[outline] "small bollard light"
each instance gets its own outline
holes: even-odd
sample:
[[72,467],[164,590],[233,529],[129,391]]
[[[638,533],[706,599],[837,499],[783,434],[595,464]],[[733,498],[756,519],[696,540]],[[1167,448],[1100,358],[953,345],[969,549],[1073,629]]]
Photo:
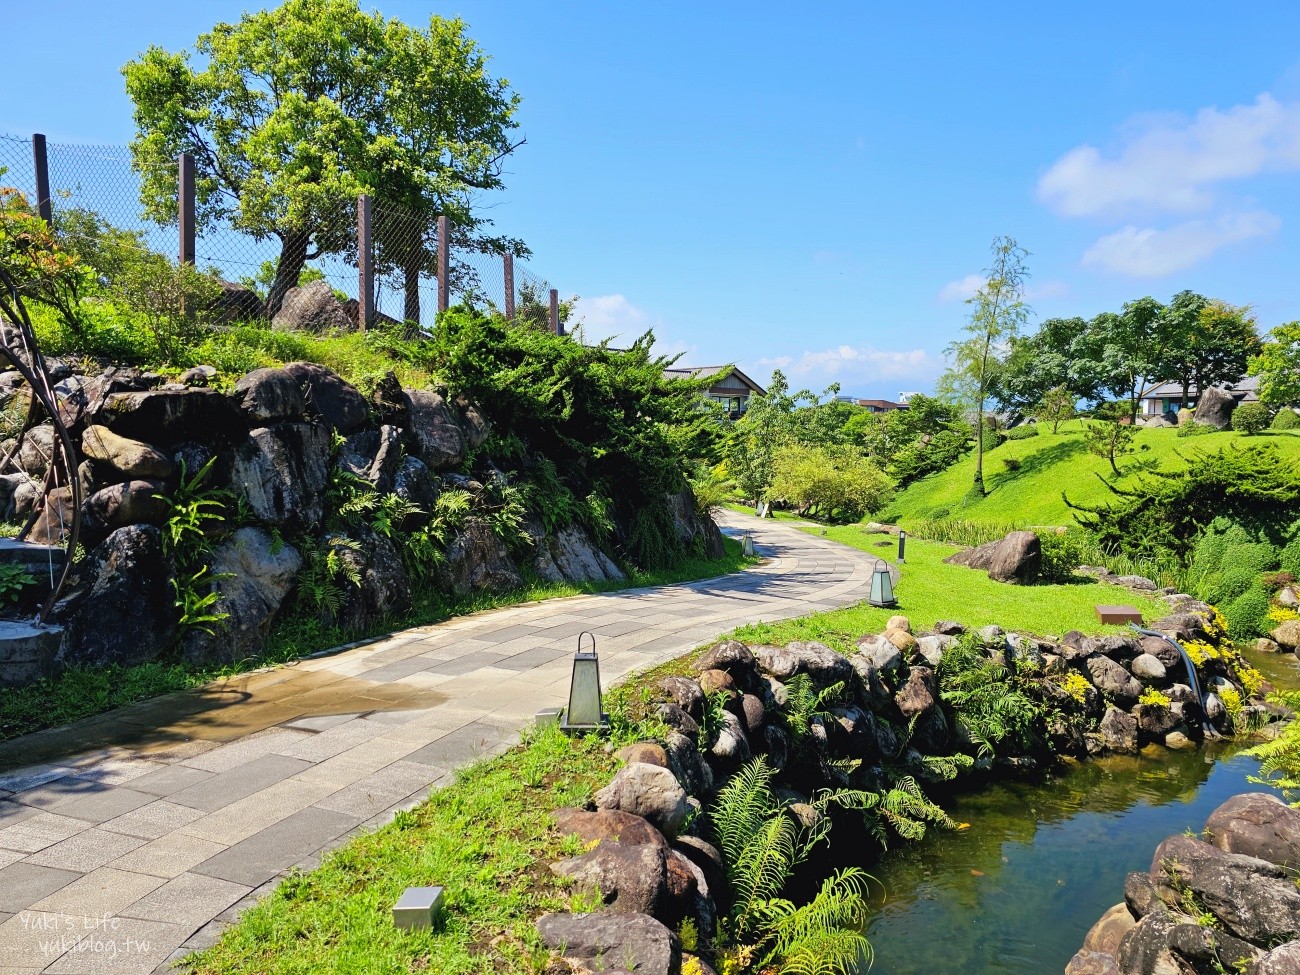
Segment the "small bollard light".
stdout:
[[[574,656],[569,701],[561,719],[560,726],[565,732],[588,732],[608,729],[608,717],[603,713],[598,660],[594,635],[586,631],[578,637],[578,649]],[[583,651],[583,637],[590,639],[590,649],[587,653]]]
[[564,708],[546,708],[537,712],[535,716],[535,723],[537,727],[542,728],[559,725],[563,712]]
[[392,909],[393,923],[397,929],[413,930],[430,929],[440,916],[444,897],[444,888],[440,886],[407,888]]
[[741,536],[742,554],[746,557],[753,557],[755,554],[755,546],[751,535],[746,534]]
[[897,604],[893,589],[893,582],[887,563],[883,560],[877,559],[873,570],[868,601],[871,606],[883,608],[896,606]]
[[906,531],[900,529],[899,533],[898,552],[898,562],[902,564],[905,560],[905,545],[907,537]]

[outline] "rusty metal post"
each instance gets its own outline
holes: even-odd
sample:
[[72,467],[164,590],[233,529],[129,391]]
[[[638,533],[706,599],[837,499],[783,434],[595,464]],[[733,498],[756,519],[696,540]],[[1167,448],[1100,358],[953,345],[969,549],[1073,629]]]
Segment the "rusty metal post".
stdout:
[[444,215],[439,215],[437,222],[438,247],[437,260],[438,294],[438,312],[444,312],[449,308],[450,288],[449,273],[450,229],[449,218]]
[[358,328],[362,331],[366,331],[374,319],[374,277],[372,231],[371,219],[372,215],[371,200],[369,194],[360,194],[357,201],[357,245],[359,278],[358,315]]
[[178,258],[180,263],[193,265],[196,260],[195,189],[195,170],[193,156],[187,153],[181,153],[178,159],[179,178],[178,183],[178,214],[179,248]]
[[34,169],[36,188],[36,203],[39,215],[48,225],[52,225],[53,216],[49,177],[46,138],[43,134],[37,133],[32,135],[32,142]]
[[557,335],[564,335],[563,327],[559,317],[559,310],[558,293],[557,289],[551,288],[549,294],[549,313],[551,330]]
[[514,263],[513,254],[506,252],[503,259],[504,269],[505,303],[505,315],[508,321],[513,321],[515,317],[515,296]]

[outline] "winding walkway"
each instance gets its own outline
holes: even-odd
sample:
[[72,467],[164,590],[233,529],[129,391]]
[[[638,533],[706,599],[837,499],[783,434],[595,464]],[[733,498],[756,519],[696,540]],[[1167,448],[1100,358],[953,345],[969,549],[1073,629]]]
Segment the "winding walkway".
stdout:
[[564,704],[577,635],[587,629],[597,636],[603,682],[664,662],[742,623],[783,619],[858,602],[867,596],[872,559],[862,553],[780,524],[727,514],[723,526],[751,531],[765,562],[750,571],[694,583],[525,604],[403,632],[342,652],[235,678],[198,692],[177,694],[0,747],[0,813],[0,973],[147,973],[167,970],[172,959],[213,942],[222,929],[296,866],[309,867],[352,834],[381,825],[450,779],[455,768],[507,749],[539,709]]

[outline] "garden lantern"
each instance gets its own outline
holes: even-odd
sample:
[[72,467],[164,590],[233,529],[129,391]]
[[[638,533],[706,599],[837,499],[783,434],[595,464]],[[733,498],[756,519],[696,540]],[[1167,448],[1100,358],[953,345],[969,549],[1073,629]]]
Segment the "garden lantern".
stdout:
[[[598,660],[594,636],[589,631],[579,635],[577,651],[574,656],[569,701],[561,722],[562,729],[567,732],[579,732],[598,731],[608,727],[608,717],[603,713]],[[583,637],[590,639],[590,649],[584,653],[583,646]]]
[[893,607],[897,605],[893,589],[893,582],[889,568],[885,561],[877,559],[873,571],[868,600],[869,604],[875,607]]

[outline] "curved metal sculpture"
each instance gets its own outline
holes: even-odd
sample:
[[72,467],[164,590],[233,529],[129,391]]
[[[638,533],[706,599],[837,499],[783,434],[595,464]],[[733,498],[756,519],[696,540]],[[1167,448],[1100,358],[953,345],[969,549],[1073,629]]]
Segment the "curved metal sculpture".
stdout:
[[[56,576],[51,562],[51,591],[39,610],[38,621],[44,623],[66,584],[80,534],[81,494],[77,473],[77,451],[60,411],[58,399],[16,282],[0,267],[0,353],[20,375],[31,391],[26,417],[12,445],[0,457],[0,473],[23,472],[18,462],[24,444],[33,429],[47,421],[52,425],[54,433],[47,467],[41,479],[41,490],[17,538],[24,543],[43,514],[55,512],[66,551],[62,566]],[[67,489],[70,503],[66,512],[51,498],[54,491]]]

